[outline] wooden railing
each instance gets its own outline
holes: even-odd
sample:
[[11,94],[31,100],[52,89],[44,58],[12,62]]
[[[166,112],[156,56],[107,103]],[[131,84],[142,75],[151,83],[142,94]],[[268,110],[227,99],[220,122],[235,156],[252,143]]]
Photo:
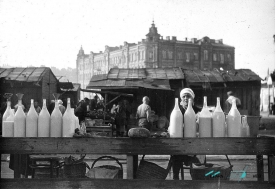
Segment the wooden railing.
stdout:
[[[86,187],[98,183],[109,185],[120,186],[116,184],[129,184],[134,187],[129,188],[139,187],[138,183],[134,180],[128,179],[134,179],[138,163],[137,155],[141,154],[152,155],[181,155],[179,154],[194,155],[202,154],[211,155],[257,155],[259,158],[267,154],[269,162],[269,167],[272,166],[273,158],[275,151],[275,138],[269,137],[258,138],[256,137],[250,137],[248,138],[185,138],[181,139],[169,138],[119,138],[0,138],[0,153],[3,154],[103,154],[110,155],[123,154],[127,155],[127,179],[121,180],[104,180],[99,181],[96,179],[76,179],[72,181],[61,179],[57,179],[38,181],[36,182],[41,182],[41,186],[49,182],[55,183],[61,186],[69,185],[74,186],[71,182],[76,183],[80,186]],[[211,188],[212,184],[217,184],[210,181],[195,181],[197,182],[183,181],[179,182],[175,181],[158,181],[168,187],[169,183],[173,183],[174,188],[185,186],[199,185]],[[34,179],[1,179],[1,188],[13,185],[15,186],[21,183],[21,186],[30,186]],[[229,188],[234,183],[238,185],[242,183],[240,188],[250,187],[250,184],[243,182],[237,183],[230,181],[220,181],[224,184],[224,188]],[[262,160],[258,159],[257,169],[259,181],[263,181],[263,167]],[[158,182],[139,181],[144,184],[144,188],[146,188],[146,184],[152,188],[156,187]],[[272,185],[271,183],[261,182],[252,182],[258,186],[265,188]],[[269,182],[275,182],[275,173],[269,172]],[[19,177],[19,171],[16,167],[14,171],[15,178]],[[181,183],[186,183],[185,185]]]

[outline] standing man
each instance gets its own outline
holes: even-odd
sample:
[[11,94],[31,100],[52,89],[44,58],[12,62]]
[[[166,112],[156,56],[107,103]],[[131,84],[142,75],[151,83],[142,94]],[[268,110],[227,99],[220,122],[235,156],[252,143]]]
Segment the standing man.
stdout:
[[151,128],[149,120],[151,113],[151,107],[147,104],[149,104],[149,97],[145,96],[144,96],[142,100],[143,103],[139,106],[138,106],[137,110],[136,117],[138,120],[138,126],[140,127],[147,128],[149,131]]
[[235,97],[233,91],[228,91],[227,94],[228,97],[226,101],[225,102],[226,108],[225,112],[228,113],[229,113],[230,110],[232,106],[232,100],[235,99],[236,101],[236,105],[239,110],[241,107],[241,102],[239,98]]

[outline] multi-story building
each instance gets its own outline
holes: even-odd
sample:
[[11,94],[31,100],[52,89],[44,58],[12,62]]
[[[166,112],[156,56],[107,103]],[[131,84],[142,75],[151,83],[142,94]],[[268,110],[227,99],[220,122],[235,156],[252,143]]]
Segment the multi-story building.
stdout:
[[204,37],[201,39],[191,38],[193,39],[178,40],[175,36],[163,38],[158,32],[157,28],[153,22],[145,39],[137,44],[124,42],[124,44],[118,47],[113,47],[105,46],[104,52],[95,53],[91,51],[90,54],[85,54],[83,48],[81,47],[77,56],[76,64],[77,72],[77,82],[81,84],[82,88],[86,88],[90,80],[93,75],[104,74],[108,73],[109,69],[114,67],[123,68],[151,68],[174,67],[181,67],[187,69],[205,69],[222,68],[226,70],[235,68],[235,49],[233,46],[225,45],[222,39],[217,40]]

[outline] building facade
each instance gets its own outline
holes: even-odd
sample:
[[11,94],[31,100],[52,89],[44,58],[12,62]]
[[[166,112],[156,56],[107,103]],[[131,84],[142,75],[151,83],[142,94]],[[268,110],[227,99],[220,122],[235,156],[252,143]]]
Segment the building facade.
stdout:
[[85,54],[83,48],[81,47],[77,56],[76,64],[77,72],[77,82],[81,84],[81,88],[85,89],[93,75],[104,74],[108,73],[109,69],[114,67],[121,68],[152,68],[175,67],[180,67],[188,69],[204,69],[223,68],[224,70],[235,69],[235,49],[233,46],[225,45],[222,39],[217,40],[204,37],[201,39],[192,38],[191,40],[186,39],[184,40],[178,40],[175,36],[163,38],[158,32],[157,28],[153,22],[145,39],[137,44],[133,43],[124,42],[124,44],[118,47],[113,47],[105,46],[105,50],[98,53],[90,52],[90,54]]

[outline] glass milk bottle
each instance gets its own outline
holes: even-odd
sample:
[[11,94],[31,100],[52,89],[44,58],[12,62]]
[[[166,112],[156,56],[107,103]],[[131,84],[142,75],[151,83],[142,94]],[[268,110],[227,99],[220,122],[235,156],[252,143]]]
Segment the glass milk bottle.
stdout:
[[17,94],[16,94],[18,98],[18,107],[14,117],[14,137],[26,137],[26,116],[23,110],[22,105],[22,99],[24,94],[19,93]]
[[185,111],[184,118],[184,137],[196,137],[197,130],[196,123],[196,115],[192,107],[193,102],[192,99],[189,99],[188,104],[187,110]]
[[217,97],[217,104],[212,116],[213,130],[213,137],[225,137],[225,115],[221,108],[220,103],[220,99],[221,98]]
[[34,101],[35,100],[31,99],[31,105],[26,117],[26,137],[37,137],[38,135],[38,115],[34,107]]
[[3,115],[2,120],[2,121],[6,121],[7,117],[9,117],[11,108],[11,102],[9,101],[7,101],[7,107]]
[[59,108],[58,101],[59,94],[55,93],[54,92],[55,102],[55,107],[51,115],[50,130],[50,137],[62,137],[62,114]]
[[170,118],[170,122],[168,130],[171,138],[182,138],[183,136],[183,116],[179,108],[178,103],[178,98],[175,98],[175,105],[173,111],[171,113]]
[[43,106],[38,118],[38,137],[49,137],[50,135],[50,127],[51,117],[46,106],[46,99],[43,99]]
[[242,116],[242,136],[245,137],[250,137],[250,128],[247,122],[247,116]]
[[241,137],[242,135],[242,131],[241,116],[237,108],[236,104],[236,100],[234,98],[232,101],[232,106],[227,116],[227,121],[226,119],[227,125],[227,133],[228,137]]
[[[3,115],[2,120],[2,136],[5,137],[10,137],[11,133],[10,134],[10,129],[11,129],[9,124],[5,122],[8,120],[6,119],[10,116],[11,106],[11,102],[9,101],[7,101],[7,107]],[[13,136],[13,133],[12,134]]]
[[202,110],[199,115],[199,137],[212,137],[212,116],[209,110],[208,111],[207,102],[207,98],[208,97],[204,96],[204,101]]
[[68,98],[67,101],[67,107],[65,112],[63,116],[62,137],[73,137],[74,132],[75,128],[75,116],[71,108],[70,102],[70,98]]

